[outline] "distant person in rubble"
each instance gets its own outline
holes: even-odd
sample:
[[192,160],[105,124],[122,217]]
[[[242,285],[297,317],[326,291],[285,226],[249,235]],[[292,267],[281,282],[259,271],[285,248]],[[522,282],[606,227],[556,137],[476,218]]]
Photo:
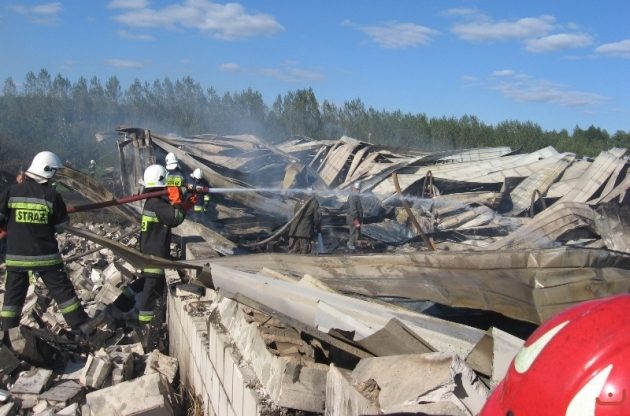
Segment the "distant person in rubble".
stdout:
[[360,235],[360,231],[362,224],[363,216],[363,212],[360,195],[360,182],[358,181],[353,183],[352,189],[347,201],[347,214],[346,218],[349,229],[349,239],[347,244],[348,250],[354,250],[358,239]]
[[[171,228],[179,225],[184,221],[186,213],[193,205],[188,197],[181,203],[181,195],[177,196],[172,194],[169,189],[169,196],[158,196],[147,199],[143,208],[141,223],[140,249],[142,253],[165,258],[170,258]],[[162,296],[165,285],[165,274],[162,268],[144,268],[141,273],[141,277],[124,289],[122,294],[116,300],[112,309],[112,315],[116,318],[135,320],[141,325],[150,324],[153,320],[155,303],[157,299]],[[158,191],[166,188],[167,171],[163,166],[155,164],[146,168],[143,177],[145,189],[152,191]]]
[[[202,196],[198,195],[194,198],[195,204],[193,209],[195,214],[201,215],[207,213],[210,200],[210,195],[204,192]],[[203,174],[200,168],[196,168],[190,175],[193,180],[193,184],[192,184],[195,188],[199,187],[206,188],[210,186],[203,176]]]
[[294,211],[295,216],[290,225],[288,233],[289,237],[288,253],[310,254],[312,250],[312,243],[320,231],[321,225],[321,219],[319,203],[313,194],[296,203]]
[[90,160],[88,168],[88,172],[90,177],[95,178],[96,174],[96,163],[94,159]]
[[29,283],[29,273],[37,272],[44,282],[58,306],[67,324],[74,329],[79,330],[82,324],[89,320],[68,277],[59,251],[55,233],[62,233],[69,220],[65,204],[61,196],[51,185],[52,179],[57,170],[63,167],[62,162],[56,154],[44,150],[35,156],[30,166],[18,182],[0,192],[0,227],[7,229],[6,278],[6,291],[2,308],[0,312],[0,323],[4,331],[18,326]]

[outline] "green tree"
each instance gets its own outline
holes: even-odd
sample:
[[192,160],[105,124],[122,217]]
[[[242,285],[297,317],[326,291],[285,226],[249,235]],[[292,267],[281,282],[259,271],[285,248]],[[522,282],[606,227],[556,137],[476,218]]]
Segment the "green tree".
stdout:
[[16,96],[18,92],[17,88],[15,83],[11,77],[8,77],[5,81],[3,87],[3,95],[8,98]]

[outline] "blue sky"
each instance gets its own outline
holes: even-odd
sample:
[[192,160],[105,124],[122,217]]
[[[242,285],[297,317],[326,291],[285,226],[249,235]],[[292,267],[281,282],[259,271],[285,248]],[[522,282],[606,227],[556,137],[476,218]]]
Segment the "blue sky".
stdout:
[[598,126],[613,132],[630,128],[630,0],[524,1],[491,0],[485,1],[388,0],[300,1],[295,0],[223,2],[203,0],[158,1],[150,0],[0,1],[0,81],[10,77],[20,84],[27,73],[45,68],[55,76],[58,72],[74,81],[80,76],[97,76],[103,81],[115,74],[125,87],[136,78],[144,81],[191,76],[205,88],[212,86],[220,93],[251,88],[261,92],[269,106],[277,95],[291,90],[312,87],[321,103],[325,98],[338,104],[358,97],[373,108],[425,114],[431,117],[473,115],[492,125],[504,120],[534,121],[546,129]]

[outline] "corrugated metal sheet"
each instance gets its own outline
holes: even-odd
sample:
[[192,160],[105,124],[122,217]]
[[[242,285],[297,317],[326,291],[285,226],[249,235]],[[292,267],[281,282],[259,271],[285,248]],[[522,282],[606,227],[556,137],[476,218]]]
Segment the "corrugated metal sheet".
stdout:
[[510,216],[518,215],[529,209],[532,203],[537,201],[539,197],[532,199],[534,192],[538,191],[540,195],[544,196],[550,187],[575,159],[575,155],[571,154],[563,154],[557,156],[557,160],[547,167],[536,172],[529,176],[514,189],[510,194],[512,209],[504,214]]
[[521,227],[507,236],[486,247],[487,250],[499,250],[513,248],[544,248],[558,246],[556,239],[566,232],[583,226],[594,227],[595,213],[587,204],[575,202],[558,202],[537,215],[527,224]]
[[598,156],[586,172],[582,176],[582,181],[576,182],[574,188],[559,200],[563,202],[569,201],[580,202],[586,202],[592,198],[597,191],[609,178],[614,171],[621,165],[625,164],[625,160],[621,159],[615,155],[618,151],[614,154],[605,150]]

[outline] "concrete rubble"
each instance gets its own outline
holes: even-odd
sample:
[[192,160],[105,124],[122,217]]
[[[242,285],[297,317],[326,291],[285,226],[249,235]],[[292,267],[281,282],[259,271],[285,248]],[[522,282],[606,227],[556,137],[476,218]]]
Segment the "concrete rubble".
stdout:
[[[364,358],[352,371],[345,374],[332,366],[328,379],[330,383],[327,387],[326,400],[327,408],[337,409],[331,414],[342,415],[359,415],[368,410],[377,414],[391,414],[400,413],[404,414],[451,415],[476,415],[481,409],[488,394],[488,390],[469,367],[457,356],[439,352],[420,354],[398,355],[384,357]],[[344,409],[341,405],[346,397],[350,399],[354,396],[358,409]],[[362,400],[356,393],[362,395]]]
[[132,416],[170,416],[174,415],[173,405],[174,393],[169,382],[159,373],[153,373],[106,388],[89,393],[86,397],[86,403],[82,409],[82,416],[106,416],[111,415]]
[[[122,325],[107,313],[96,338],[84,343],[68,341],[68,328],[37,275],[26,299],[21,327],[7,334],[10,344],[0,346],[0,399],[0,413],[82,415],[174,415],[193,408],[203,415],[315,415],[344,416],[372,414],[476,415],[492,389],[499,383],[525,339],[542,322],[573,303],[630,291],[630,248],[625,231],[630,219],[625,196],[630,184],[626,150],[613,148],[591,159],[546,148],[526,154],[504,147],[431,153],[405,149],[390,149],[347,137],[321,141],[298,137],[271,144],[251,135],[183,137],[157,134],[142,128],[121,128],[118,144],[122,188],[127,195],[142,191],[138,182],[146,165],[162,161],[168,151],[177,155],[185,176],[199,167],[213,189],[208,215],[192,215],[175,231],[170,260],[144,256],[138,249],[140,202],[114,209],[119,222],[89,223],[83,216],[58,238],[69,275],[89,315],[103,314],[143,267],[165,267],[169,289],[159,312],[165,317],[151,326],[145,334]],[[287,254],[287,227],[294,218],[294,203],[314,192],[321,206],[323,251],[306,255]],[[357,252],[346,250],[345,199],[355,182],[361,182],[364,224]],[[64,169],[58,180],[94,203],[114,197],[80,170]]]
[[[99,329],[98,336],[91,337],[89,345],[67,337],[69,329],[40,279],[35,275],[25,305],[22,326],[6,331],[4,343],[0,345],[0,389],[6,388],[6,395],[0,394],[0,414],[66,415],[155,414],[175,415],[182,404],[174,394],[178,371],[177,359],[161,353],[157,350],[147,354],[132,332],[116,326],[112,320],[105,321]],[[70,277],[88,312],[94,315],[104,310],[115,300],[121,289],[134,278],[136,268],[110,251],[88,240],[68,234],[59,235],[60,245]],[[132,246],[137,245],[136,227],[108,223],[75,223],[74,226],[84,228],[104,237],[115,239]],[[126,398],[121,395],[115,398],[116,406],[99,408],[99,398],[93,394],[102,391],[108,396],[112,387],[135,381],[141,380],[131,385],[139,396],[130,395]],[[136,399],[144,394],[147,398],[146,403]],[[125,407],[132,408],[131,414],[120,409]],[[160,376],[152,379],[148,376],[155,373]]]

